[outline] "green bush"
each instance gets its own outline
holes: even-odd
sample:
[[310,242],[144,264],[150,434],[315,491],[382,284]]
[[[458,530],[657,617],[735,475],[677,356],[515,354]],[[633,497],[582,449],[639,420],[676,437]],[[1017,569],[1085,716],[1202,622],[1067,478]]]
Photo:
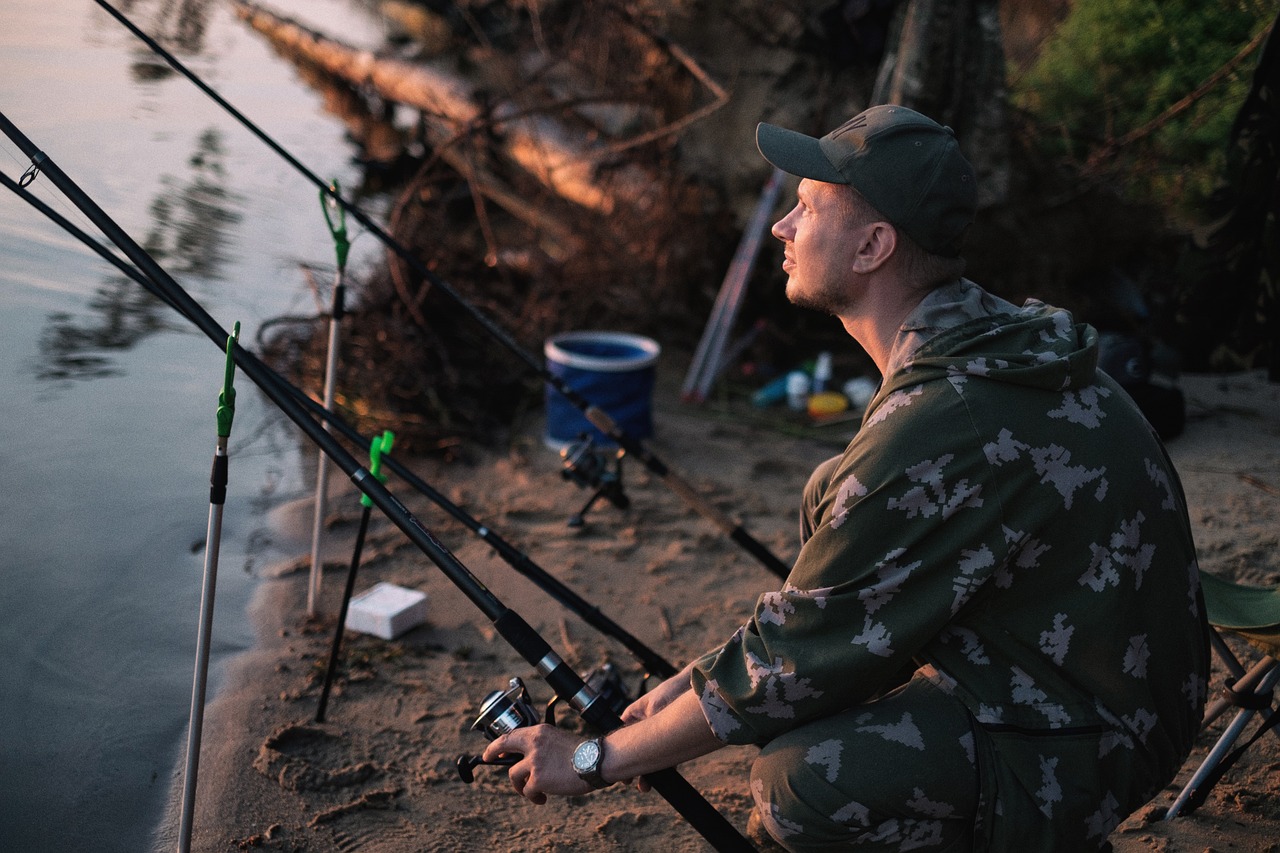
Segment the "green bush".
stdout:
[[1260,51],[1256,50],[1186,110],[1123,146],[1116,143],[1155,120],[1225,67],[1275,16],[1275,3],[1258,0],[1076,0],[1068,17],[1045,44],[1035,62],[1022,76],[1011,75],[1013,102],[1031,117],[1041,147],[1093,175],[1113,182],[1130,201],[1155,204],[1177,218],[1194,218],[1221,173],[1231,124],[1248,91]]

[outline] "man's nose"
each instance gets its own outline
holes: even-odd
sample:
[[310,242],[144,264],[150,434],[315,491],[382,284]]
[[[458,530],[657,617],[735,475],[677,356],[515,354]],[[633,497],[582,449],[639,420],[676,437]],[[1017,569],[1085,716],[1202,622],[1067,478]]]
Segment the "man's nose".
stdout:
[[791,211],[781,219],[774,223],[771,229],[771,234],[777,239],[784,242],[788,242],[794,230],[790,227]]

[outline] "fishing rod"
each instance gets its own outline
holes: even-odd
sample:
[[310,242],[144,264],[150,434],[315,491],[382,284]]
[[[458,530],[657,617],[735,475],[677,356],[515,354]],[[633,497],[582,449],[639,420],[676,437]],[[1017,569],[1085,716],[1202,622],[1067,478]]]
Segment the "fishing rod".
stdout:
[[108,13],[278,155],[338,204],[425,280],[452,300],[499,343],[581,412],[590,423],[640,462],[693,509],[715,525],[778,577],[786,579],[790,568],[744,528],[741,522],[731,517],[697,492],[691,484],[649,450],[644,444],[626,433],[608,413],[594,405],[536,358],[490,318],[469,302],[445,280],[427,267],[417,256],[379,226],[357,206],[344,198],[177,59],[106,0],[94,1]]
[[[665,679],[679,672],[675,666],[584,599],[491,528],[468,513],[393,457],[383,458],[383,465],[416,491],[426,497],[490,546],[506,563],[592,627],[623,645],[642,665],[647,675]],[[33,207],[181,315],[187,317],[179,305],[137,268],[119,257],[1,171],[0,182]],[[371,451],[371,441],[334,412],[326,409],[251,353],[245,350],[243,357],[255,360],[262,376],[276,385],[281,391],[289,394],[312,415],[323,420],[361,450]]]
[[[274,385],[255,359],[246,357],[248,352],[236,342],[227,345],[234,362],[313,443],[317,444],[390,521],[398,527],[491,622],[495,630],[542,677],[560,699],[571,705],[588,725],[606,734],[623,725],[618,713],[589,689],[584,681],[518,613],[505,605],[475,576],[407,508],[292,397]],[[32,163],[22,180],[29,184],[42,173],[120,250],[167,294],[169,298],[203,332],[220,346],[230,335],[166,271],[42,151],[0,111],[0,130],[22,150]],[[751,851],[755,848],[673,767],[644,776],[645,780],[718,851]]]

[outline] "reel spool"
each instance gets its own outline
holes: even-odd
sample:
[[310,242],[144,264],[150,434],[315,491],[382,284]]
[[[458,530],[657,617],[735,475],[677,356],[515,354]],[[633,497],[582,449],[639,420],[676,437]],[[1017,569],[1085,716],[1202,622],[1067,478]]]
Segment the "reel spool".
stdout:
[[526,687],[519,677],[512,677],[506,691],[492,691],[481,704],[481,712],[470,728],[474,731],[481,731],[490,741],[517,728],[539,724],[541,720],[529,697]]

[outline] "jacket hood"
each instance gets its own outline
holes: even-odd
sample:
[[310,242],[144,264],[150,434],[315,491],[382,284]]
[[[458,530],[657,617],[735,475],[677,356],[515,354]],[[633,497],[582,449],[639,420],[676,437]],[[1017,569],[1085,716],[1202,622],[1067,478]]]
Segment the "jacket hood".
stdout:
[[1023,307],[966,321],[935,336],[920,347],[899,371],[886,378],[882,392],[932,379],[969,376],[1055,391],[1073,390],[1094,383],[1098,360],[1098,333],[1091,325],[1075,322],[1070,312],[1030,299]]

